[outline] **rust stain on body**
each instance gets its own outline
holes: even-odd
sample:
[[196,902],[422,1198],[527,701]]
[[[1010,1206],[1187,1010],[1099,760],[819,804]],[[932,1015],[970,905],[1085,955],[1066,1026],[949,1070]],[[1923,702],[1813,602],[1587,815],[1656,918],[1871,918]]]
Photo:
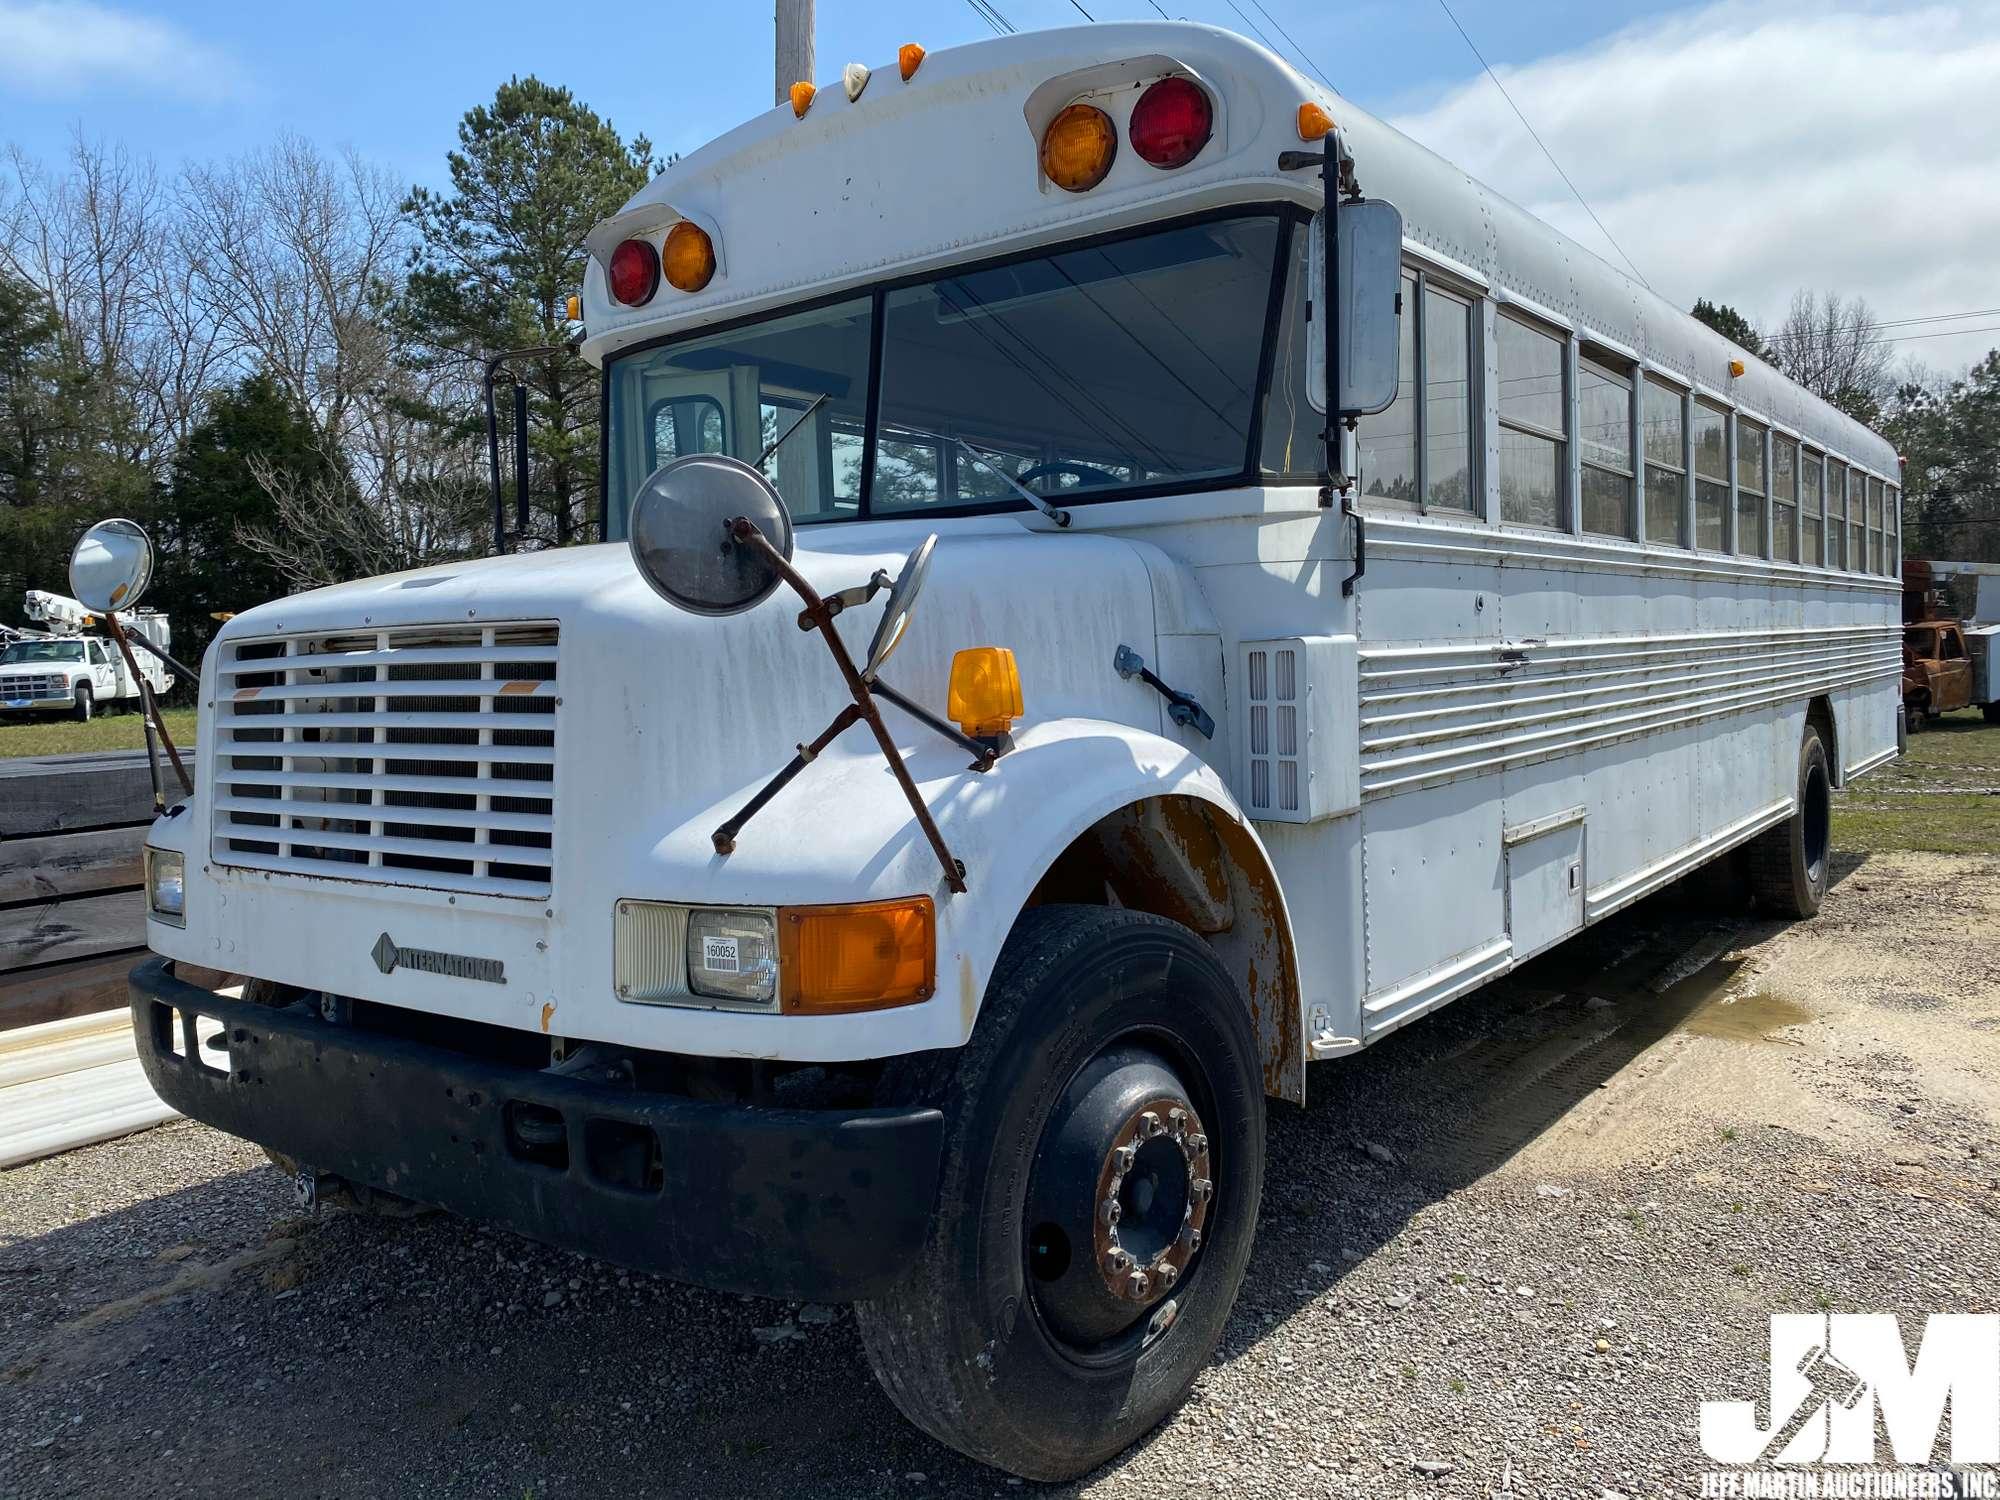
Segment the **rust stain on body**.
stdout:
[[555,1002],[551,1001],[543,1003],[540,1019],[540,1029],[546,1035],[550,1030],[552,1018],[557,1008]]

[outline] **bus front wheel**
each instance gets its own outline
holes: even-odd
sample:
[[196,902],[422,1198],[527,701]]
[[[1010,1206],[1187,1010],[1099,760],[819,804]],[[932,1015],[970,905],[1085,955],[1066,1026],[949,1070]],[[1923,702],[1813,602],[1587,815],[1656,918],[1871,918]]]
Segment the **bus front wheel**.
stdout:
[[1808,723],[1801,742],[1798,759],[1797,802],[1791,816],[1754,838],[1748,846],[1747,866],[1753,892],[1760,909],[1772,916],[1806,919],[1818,912],[1829,885],[1831,842],[1831,767],[1817,726]]
[[959,1053],[898,1060],[883,1076],[883,1102],[935,1102],[946,1116],[939,1200],[923,1250],[889,1295],[856,1306],[869,1363],[898,1409],[928,1434],[982,1462],[1034,1480],[1067,1481],[1112,1457],[1172,1412],[1216,1348],[1245,1271],[1260,1200],[1264,1165],[1264,1099],[1255,1038],[1241,991],[1202,938],[1180,924],[1130,910],[1052,904],[1024,912],[1001,954],[972,1038]]

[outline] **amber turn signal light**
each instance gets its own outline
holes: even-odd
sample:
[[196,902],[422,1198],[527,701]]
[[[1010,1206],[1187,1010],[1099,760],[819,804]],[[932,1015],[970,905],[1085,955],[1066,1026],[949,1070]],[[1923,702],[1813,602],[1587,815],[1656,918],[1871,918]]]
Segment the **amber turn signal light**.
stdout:
[[949,681],[948,715],[968,736],[987,737],[1006,733],[1024,711],[1020,677],[1014,656],[1010,648],[988,646],[959,650],[954,657]]
[[1307,102],[1300,105],[1297,114],[1297,132],[1302,141],[1313,141],[1322,139],[1334,129],[1334,121],[1318,103]]
[[780,908],[778,913],[781,1010],[790,1014],[845,1014],[917,1003],[929,998],[935,990],[935,919],[933,902],[927,895],[894,900],[844,905]]
[[683,292],[695,292],[704,288],[715,274],[716,260],[710,236],[699,226],[686,219],[673,224],[665,240],[662,258],[664,275],[669,284]]
[[912,42],[901,46],[898,51],[898,66],[901,80],[907,83],[917,71],[925,56],[925,48]]
[[1069,192],[1083,192],[1098,185],[1108,173],[1116,155],[1117,130],[1105,111],[1084,103],[1074,103],[1061,110],[1050,123],[1041,143],[1040,159],[1043,172],[1052,183]]
[[801,81],[791,84],[789,91],[789,99],[796,118],[804,118],[817,92],[816,88],[811,82]]

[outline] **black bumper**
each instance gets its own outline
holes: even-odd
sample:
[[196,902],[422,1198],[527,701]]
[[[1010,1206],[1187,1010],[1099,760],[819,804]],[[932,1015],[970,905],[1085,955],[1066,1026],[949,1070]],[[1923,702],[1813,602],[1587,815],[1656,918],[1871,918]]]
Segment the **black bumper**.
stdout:
[[[133,970],[129,987],[140,1060],[160,1098],[183,1114],[286,1154],[314,1169],[630,1267],[721,1290],[824,1301],[849,1301],[882,1293],[914,1257],[927,1231],[937,1186],[943,1122],[936,1109],[798,1110],[702,1101],[489,1063],[429,1045],[326,1023],[305,1008],[276,1009],[219,995],[178,979],[167,960],[151,959]],[[194,1045],[196,1015],[221,1023],[228,1051]]]

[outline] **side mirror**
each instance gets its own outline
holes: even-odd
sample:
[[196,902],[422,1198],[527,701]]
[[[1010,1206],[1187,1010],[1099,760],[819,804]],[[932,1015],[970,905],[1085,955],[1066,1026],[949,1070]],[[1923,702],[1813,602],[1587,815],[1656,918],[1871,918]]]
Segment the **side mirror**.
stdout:
[[1403,223],[1399,210],[1384,200],[1341,201],[1336,210],[1334,293],[1330,300],[1325,294],[1328,254],[1324,212],[1313,217],[1309,245],[1310,285],[1314,314],[1308,332],[1308,396],[1315,410],[1327,412],[1328,323],[1337,324],[1338,347],[1334,352],[1339,386],[1332,414],[1339,419],[1377,414],[1394,403],[1399,382],[1401,273]]
[[68,571],[72,596],[92,612],[103,613],[136,607],[150,585],[155,556],[145,529],[129,519],[113,518],[94,524],[80,537],[73,550]]

